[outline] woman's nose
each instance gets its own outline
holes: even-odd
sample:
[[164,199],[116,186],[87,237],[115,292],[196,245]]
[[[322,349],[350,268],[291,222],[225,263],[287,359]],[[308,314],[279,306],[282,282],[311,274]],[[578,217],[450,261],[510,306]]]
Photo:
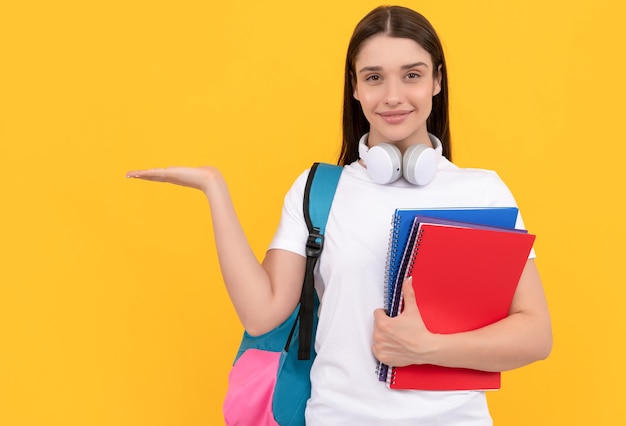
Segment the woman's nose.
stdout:
[[385,96],[385,103],[391,106],[397,105],[402,102],[402,91],[399,83],[391,81],[390,80],[387,84]]

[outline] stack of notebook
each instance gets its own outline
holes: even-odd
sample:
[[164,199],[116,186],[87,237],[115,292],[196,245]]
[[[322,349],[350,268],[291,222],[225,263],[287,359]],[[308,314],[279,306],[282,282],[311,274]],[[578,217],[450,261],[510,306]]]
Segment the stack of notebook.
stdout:
[[[515,228],[518,212],[517,208],[468,208],[462,209],[410,210],[401,208],[395,212],[391,233],[385,280],[385,307],[389,316],[397,316],[402,310],[402,283],[411,275],[417,304],[425,324],[431,332],[446,334],[473,330],[495,322],[507,316],[516,288],[536,236]],[[378,369],[379,379],[393,389],[448,390],[496,389],[500,387],[500,373],[429,365],[413,365],[402,367],[390,367],[381,363]]]

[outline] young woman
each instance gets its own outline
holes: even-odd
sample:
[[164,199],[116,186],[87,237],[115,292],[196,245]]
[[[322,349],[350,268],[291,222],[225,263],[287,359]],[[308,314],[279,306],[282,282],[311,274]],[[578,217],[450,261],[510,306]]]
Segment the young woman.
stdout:
[[[493,171],[459,168],[451,163],[446,65],[440,41],[430,23],[418,13],[402,7],[379,7],[365,16],[355,29],[348,48],[345,73],[343,146],[339,162],[344,167],[326,229],[325,246],[315,284],[321,300],[320,319],[315,342],[317,357],[311,372],[312,394],[306,409],[307,425],[488,425],[492,423],[483,391],[390,391],[374,372],[378,361],[397,366],[422,363],[494,371],[511,370],[549,356],[552,342],[550,318],[539,275],[531,254],[518,285],[508,317],[496,323],[470,332],[437,336],[426,329],[415,304],[411,285],[404,284],[406,305],[402,314],[390,319],[383,310],[383,284],[391,215],[397,207],[429,208],[454,207],[515,206],[514,197]],[[265,333],[283,321],[298,303],[305,267],[305,246],[308,234],[301,208],[307,170],[298,178],[286,196],[280,225],[262,263],[257,261],[240,226],[224,180],[216,167],[174,167],[128,172],[128,177],[167,182],[197,188],[205,193],[210,204],[220,264],[229,295],[246,330],[253,335]],[[375,146],[384,154],[408,157],[425,150],[431,157],[425,166],[398,179],[374,165]]]

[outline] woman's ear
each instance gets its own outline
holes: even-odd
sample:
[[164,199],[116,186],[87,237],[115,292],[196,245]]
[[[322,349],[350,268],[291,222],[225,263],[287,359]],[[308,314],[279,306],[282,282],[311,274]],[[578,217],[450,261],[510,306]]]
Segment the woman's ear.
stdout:
[[353,90],[353,96],[357,101],[361,101],[360,100],[358,96],[358,93],[356,81],[351,71],[350,75],[350,79]]
[[438,95],[441,91],[442,73],[442,66],[441,63],[438,67],[436,75],[434,79],[434,81],[433,96],[434,96]]

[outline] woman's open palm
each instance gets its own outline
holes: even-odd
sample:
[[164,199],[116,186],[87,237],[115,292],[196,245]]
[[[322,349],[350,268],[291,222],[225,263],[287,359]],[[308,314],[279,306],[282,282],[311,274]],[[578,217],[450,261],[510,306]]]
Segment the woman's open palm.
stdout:
[[201,167],[178,167],[156,168],[134,171],[129,171],[126,175],[127,178],[134,178],[152,181],[163,182],[199,189],[206,193],[207,185],[211,179],[219,175],[219,171],[215,167],[207,166]]

